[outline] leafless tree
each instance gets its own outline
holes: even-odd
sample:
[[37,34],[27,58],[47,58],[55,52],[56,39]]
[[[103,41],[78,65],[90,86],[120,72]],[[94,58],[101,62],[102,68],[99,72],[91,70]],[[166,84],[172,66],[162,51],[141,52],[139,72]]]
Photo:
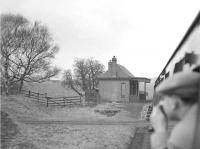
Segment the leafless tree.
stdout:
[[104,68],[105,68],[103,64],[102,64],[98,61],[93,58],[88,58],[86,62],[87,64],[88,72],[88,76],[89,88],[90,90],[95,88],[95,86],[96,88],[98,84],[97,77],[97,76],[104,72]]
[[75,80],[74,79],[72,73],[73,72],[69,69],[65,71],[64,71],[62,80],[62,84],[63,86],[67,86],[72,89],[77,93],[80,95],[82,95],[80,88],[80,84]]
[[76,58],[74,61],[74,66],[73,64],[74,69],[74,73],[75,73],[76,80],[80,82],[81,86],[84,91],[87,90],[87,82],[88,68],[86,64],[86,60],[82,58]]
[[57,68],[51,66],[51,59],[53,59],[56,53],[60,49],[53,43],[53,39],[50,34],[46,26],[40,24],[36,22],[32,24],[26,19],[22,16],[9,14],[1,15],[1,31],[2,35],[1,36],[1,51],[2,59],[1,61],[2,65],[1,70],[2,76],[2,80],[5,80],[5,86],[8,92],[10,85],[14,83],[19,83],[19,90],[21,90],[23,86],[24,81],[29,82],[37,82],[44,81],[58,74],[60,70]]
[[28,22],[29,24],[28,20],[19,15],[15,16],[11,15],[1,15],[0,29],[1,31],[0,41],[1,55],[1,83],[6,89],[6,91],[7,95],[9,91],[9,87],[16,81],[15,79],[15,75],[11,73],[9,69],[11,64],[9,59],[20,47],[20,43],[21,43],[20,39],[17,37],[18,35],[17,31],[22,27],[24,27]]
[[78,58],[76,58],[74,62],[74,71],[76,79],[75,80],[79,81],[81,85],[83,90],[86,91],[88,89],[90,90],[96,88],[98,83],[97,78],[98,75],[104,72],[104,68],[105,68],[103,64],[102,64],[98,61],[93,58],[84,59]]

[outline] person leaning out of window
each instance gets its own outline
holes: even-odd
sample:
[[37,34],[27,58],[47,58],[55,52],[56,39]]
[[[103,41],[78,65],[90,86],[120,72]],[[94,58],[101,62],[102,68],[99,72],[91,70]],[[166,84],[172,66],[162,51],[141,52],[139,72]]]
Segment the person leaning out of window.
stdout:
[[[151,136],[151,145],[152,149],[192,149],[193,143],[194,143],[195,129],[197,122],[198,99],[200,80],[200,73],[194,72],[177,72],[172,76],[163,81],[156,89],[156,93],[161,95],[163,98],[159,103],[153,110],[151,116],[151,123],[154,130],[153,134]],[[168,121],[178,121],[173,128],[170,135],[168,131]]]

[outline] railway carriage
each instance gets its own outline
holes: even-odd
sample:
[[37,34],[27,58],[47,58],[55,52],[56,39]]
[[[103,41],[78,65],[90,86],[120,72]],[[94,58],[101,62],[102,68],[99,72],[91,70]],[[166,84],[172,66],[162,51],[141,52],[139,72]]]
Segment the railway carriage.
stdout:
[[[191,71],[199,72],[199,76],[200,74],[200,11],[198,14],[191,25],[187,31],[185,35],[177,47],[165,66],[158,77],[155,83],[154,88],[155,89],[162,81],[178,72]],[[194,144],[193,148],[195,149],[199,149],[200,145],[200,141],[199,143],[200,137],[200,86],[199,88],[199,95],[197,116],[195,136],[194,137]],[[154,92],[154,96],[153,103],[155,106],[161,99],[161,97],[159,96]]]
[[[187,31],[185,35],[177,47],[165,66],[158,77],[155,82],[154,89],[164,80],[169,77],[178,72],[183,71],[195,71],[200,72],[200,11],[197,16]],[[154,104],[157,104],[160,99],[160,97],[154,93],[154,101],[153,99]]]

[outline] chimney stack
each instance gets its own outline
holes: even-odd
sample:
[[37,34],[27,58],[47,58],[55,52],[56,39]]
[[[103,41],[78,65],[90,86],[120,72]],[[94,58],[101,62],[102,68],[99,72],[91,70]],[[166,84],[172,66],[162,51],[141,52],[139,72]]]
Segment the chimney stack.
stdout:
[[117,60],[115,56],[113,56],[112,61],[113,62],[117,63]]
[[115,56],[113,56],[112,61],[111,59],[108,63],[108,71],[111,75],[112,77],[116,77],[117,71],[116,73],[116,69],[117,65],[116,67],[117,63],[117,60]]

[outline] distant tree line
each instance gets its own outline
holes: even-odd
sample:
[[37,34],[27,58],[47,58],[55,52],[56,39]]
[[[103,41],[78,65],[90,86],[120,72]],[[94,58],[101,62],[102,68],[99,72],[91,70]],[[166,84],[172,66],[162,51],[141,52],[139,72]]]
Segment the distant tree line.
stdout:
[[36,21],[32,23],[27,19],[20,15],[6,14],[2,14],[0,17],[1,22],[0,23],[0,30],[1,34],[0,38],[1,64],[0,68],[1,76],[1,88],[5,89],[8,95],[10,90],[13,86],[18,86],[19,91],[22,89],[24,82],[39,82],[44,81],[50,78],[56,76],[59,72],[61,70],[56,67],[51,66],[51,61],[59,49],[57,45],[55,45],[52,37],[49,31],[46,26],[41,24]]
[[92,90],[97,88],[98,84],[97,76],[103,73],[105,68],[103,64],[102,64],[97,60],[96,60],[93,58],[86,58],[88,59],[81,58],[77,58],[74,60],[73,69],[73,73],[71,69],[67,69],[63,74],[62,81],[63,85],[66,85],[74,90],[79,94],[81,94],[81,91]]

